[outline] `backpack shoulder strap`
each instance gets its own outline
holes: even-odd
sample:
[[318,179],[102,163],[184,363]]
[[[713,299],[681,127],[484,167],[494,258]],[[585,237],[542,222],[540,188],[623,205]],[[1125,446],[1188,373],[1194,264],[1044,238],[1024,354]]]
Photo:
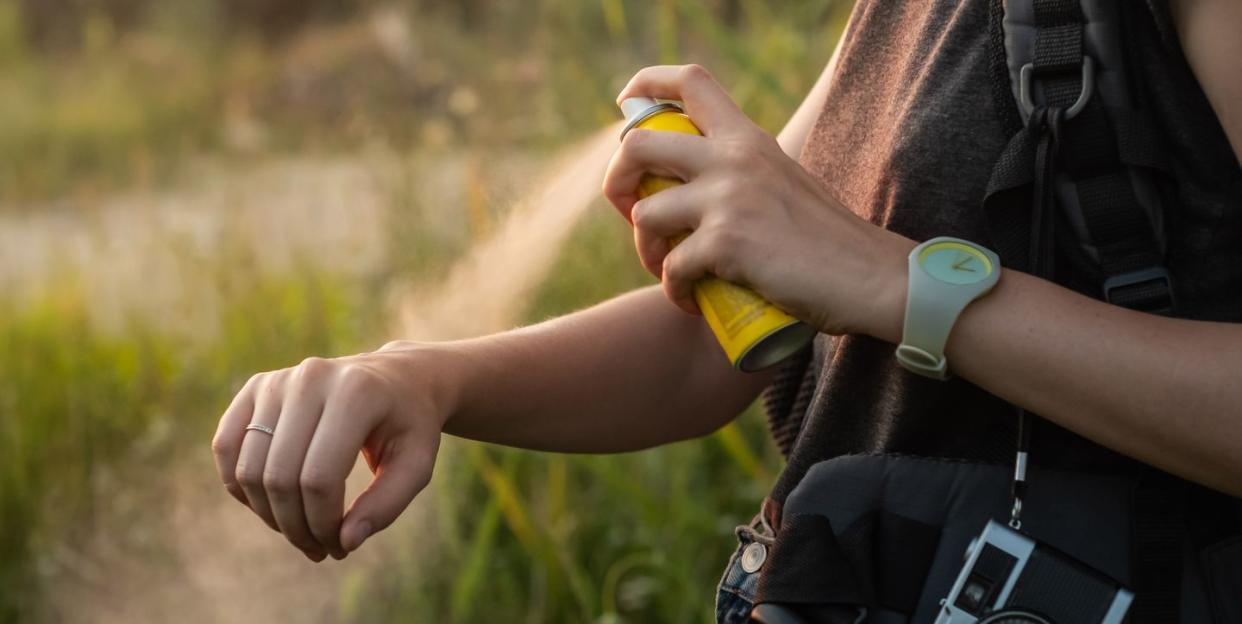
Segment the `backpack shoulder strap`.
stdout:
[[[1003,21],[1005,70],[1009,78],[1009,107],[1017,109],[1022,123],[994,168],[985,202],[989,231],[1000,256],[1012,267],[1037,273],[1107,302],[1142,311],[1166,314],[1175,313],[1173,280],[1165,264],[1165,201],[1158,174],[1165,169],[1157,133],[1133,84],[1124,41],[1127,3],[1108,0],[1004,0]],[[1054,257],[1065,266],[1056,271]]]
[[[1140,311],[1176,315],[1173,279],[1166,265],[1165,211],[1171,203],[1162,188],[1168,165],[1163,161],[1160,136],[1136,83],[1142,69],[1131,66],[1127,32],[1151,7],[1125,0],[997,0],[1004,12],[994,9],[993,28],[999,21],[1004,59],[994,59],[1001,78],[994,78],[1003,108],[1017,113],[1016,131],[993,170],[984,204],[991,241],[1007,265],[1051,279],[1106,302]],[[1131,623],[1176,622],[1181,602],[1182,544],[1188,534],[1197,547],[1238,530],[1238,522],[1226,521],[1237,501],[1151,469],[1134,493],[1134,573],[1136,596]],[[1202,516],[1222,519],[1205,530]]]

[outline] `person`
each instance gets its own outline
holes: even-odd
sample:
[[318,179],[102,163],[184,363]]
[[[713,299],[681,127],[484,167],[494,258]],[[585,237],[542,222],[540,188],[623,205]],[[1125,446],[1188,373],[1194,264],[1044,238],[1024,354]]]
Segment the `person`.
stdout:
[[[785,399],[770,401],[778,436],[790,459],[770,498],[765,519],[779,525],[781,504],[812,465],[836,456],[885,454],[1011,462],[1015,405],[1040,416],[1044,455],[1095,465],[1126,457],[1232,497],[1242,495],[1242,275],[1242,78],[1234,62],[1242,56],[1242,5],[1228,0],[1176,0],[1144,12],[1143,31],[1152,41],[1144,71],[1169,136],[1180,201],[1169,227],[1169,266],[1177,276],[1179,319],[1106,304],[1049,280],[1006,268],[990,293],[964,307],[944,347],[954,378],[942,383],[902,370],[892,353],[903,337],[912,248],[942,234],[982,243],[989,239],[980,205],[992,168],[1009,137],[990,81],[989,0],[906,3],[859,0],[834,56],[804,101],[775,139],[753,124],[705,69],[695,65],[649,67],[638,72],[619,95],[680,100],[705,137],[637,130],[628,133],[608,168],[603,193],[633,225],[638,256],[661,282],[561,318],[487,337],[444,343],[392,343],[373,353],[330,359],[317,358],[250,378],[222,417],[212,445],[225,489],[313,561],[344,557],[391,523],[430,480],[441,434],[552,452],[603,453],[639,450],[707,434],[727,423],[774,384],[784,387]],[[692,294],[695,281],[708,274],[747,286],[822,332],[811,351],[777,369],[747,375],[731,368],[698,313]],[[344,514],[345,479],[361,449],[376,475]],[[640,200],[635,189],[644,174],[675,176],[687,184]],[[688,238],[671,250],[666,240],[688,230]]]

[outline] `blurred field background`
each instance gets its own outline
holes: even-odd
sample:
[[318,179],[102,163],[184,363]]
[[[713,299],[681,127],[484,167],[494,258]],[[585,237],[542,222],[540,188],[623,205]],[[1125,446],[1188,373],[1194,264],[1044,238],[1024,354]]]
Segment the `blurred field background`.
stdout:
[[825,64],[850,8],[839,0],[663,0],[642,3],[619,0],[0,0],[0,622],[221,622],[244,621],[710,622],[715,583],[733,546],[732,527],[749,520],[781,465],[757,409],[708,438],[643,453],[601,457],[551,456],[452,440],[444,445],[433,485],[393,528],[344,563],[311,564],[232,501],[215,482],[208,444],[217,417],[249,374],[295,364],[306,356],[367,352],[396,337],[441,338],[538,321],[650,282],[633,255],[628,228],[602,200],[574,209],[615,143],[615,94],[638,67],[696,61],[710,68],[756,121],[776,132]]

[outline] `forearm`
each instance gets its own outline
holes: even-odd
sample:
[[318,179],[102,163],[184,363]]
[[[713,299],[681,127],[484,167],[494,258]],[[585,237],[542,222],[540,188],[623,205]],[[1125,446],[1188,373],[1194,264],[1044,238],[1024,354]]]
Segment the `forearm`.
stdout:
[[[703,319],[685,314],[654,287],[626,294],[589,309],[517,331],[445,345],[445,362],[451,362],[450,401],[454,404],[445,431],[463,437],[528,448],[573,452],[606,452],[634,450],[703,435],[727,423],[752,402],[770,380],[771,374],[742,374],[731,368]],[[779,136],[780,145],[791,157],[797,157],[826,98],[836,53]]]
[[[1137,313],[1093,300],[1027,275],[1011,272],[1004,274],[995,292],[969,306],[955,327],[947,352],[956,372],[988,390],[1106,446],[1189,479],[1235,495],[1242,495],[1242,382],[1242,325],[1188,321]],[[1242,24],[1242,5],[1229,0],[1179,0],[1171,4],[1184,51],[1237,154],[1242,154],[1242,109],[1238,106],[1242,88],[1235,61],[1241,48],[1233,34]]]
[[[1232,324],[1191,321],[1138,313],[1090,299],[1053,284],[1016,271],[1006,271],[991,294],[969,305],[954,327],[946,352],[954,373],[1003,398],[1108,447],[1194,481],[1234,494],[1242,494],[1242,387],[1237,374],[1242,368],[1242,327]],[[895,342],[900,338],[900,326],[890,323],[883,338]]]
[[[703,435],[725,424],[749,405],[770,380],[771,374],[743,374],[732,369],[702,318],[687,315],[666,299],[657,286],[626,294],[589,309],[531,327],[487,337],[431,347],[440,352],[450,416],[444,431],[464,437],[526,448],[573,452],[608,452],[634,450]],[[784,152],[797,157],[827,96],[836,53],[778,139]]]
[[658,288],[645,288],[582,311],[533,326],[496,335],[429,347],[437,352],[437,375],[444,377],[449,407],[445,431],[457,436],[525,448],[565,452],[615,452],[635,450],[704,435],[730,421],[752,401],[766,384],[769,376],[745,374],[733,371],[702,319],[684,313],[666,300]]

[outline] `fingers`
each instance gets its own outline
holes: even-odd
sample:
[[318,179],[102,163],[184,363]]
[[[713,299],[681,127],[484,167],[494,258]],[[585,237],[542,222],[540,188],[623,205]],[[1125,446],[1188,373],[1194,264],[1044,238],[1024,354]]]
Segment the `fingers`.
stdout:
[[236,468],[245,431],[244,427],[251,421],[254,409],[254,389],[263,379],[259,374],[250,378],[234,398],[222,417],[212,442],[213,457],[220,477],[227,492],[244,505],[250,506],[245,494],[236,477]]
[[363,366],[351,366],[340,371],[333,394],[328,397],[319,426],[311,440],[302,472],[303,493],[306,516],[311,532],[319,541],[339,544],[347,553],[358,545],[343,542],[342,517],[344,509],[345,482],[361,450],[389,407],[383,399],[383,382]]
[[[264,467],[273,436],[261,431],[253,430],[245,430],[243,424],[244,433],[235,470],[235,478],[243,490],[252,510],[274,530],[280,530],[273,516],[266,494],[263,481]],[[281,407],[280,392],[284,382],[283,374],[279,372],[267,374],[254,390],[254,410],[250,422],[276,429]]]
[[739,284],[739,276],[732,271],[729,263],[732,256],[728,247],[727,237],[709,227],[705,227],[686,238],[664,258],[662,272],[662,286],[667,298],[687,312],[694,314],[701,314],[695,298],[695,286],[701,280],[708,277],[716,277]]
[[632,214],[636,247],[643,266],[658,278],[662,277],[663,261],[671,247],[689,232],[699,227],[703,214],[703,201],[694,201],[696,190],[688,186],[677,186],[648,197],[635,204]]
[[322,399],[323,385],[333,373],[330,363],[320,358],[309,358],[291,372],[285,387],[283,405],[279,418],[280,425],[271,442],[264,469],[264,487],[275,521],[287,539],[314,560],[320,560],[325,552],[339,559],[346,555],[333,534],[329,540],[319,540],[312,532],[305,512],[302,475],[309,445],[320,421],[323,405]]
[[618,97],[618,102],[630,97],[641,96],[664,99],[680,100],[685,106],[687,114],[706,135],[711,136],[727,132],[735,128],[752,126],[751,122],[706,69],[692,64],[677,66],[654,66],[640,70],[629,82]]
[[633,205],[638,199],[637,190],[643,175],[650,174],[688,181],[696,177],[709,163],[708,145],[704,138],[696,135],[635,129],[626,134],[621,146],[612,158],[605,176],[603,190],[605,196],[628,220]]
[[351,549],[341,542],[341,527],[344,505],[346,481],[362,448],[386,409],[377,379],[364,368],[355,366],[339,371],[334,392],[327,399],[318,427],[309,443],[301,474],[302,492],[306,520],[310,531],[318,542],[340,549],[341,557]]
[[350,551],[356,550],[369,536],[389,526],[429,482],[439,442],[439,435],[423,436],[410,435],[399,439],[396,444],[385,450],[377,465],[375,479],[356,499],[347,513],[341,528],[341,543]]

